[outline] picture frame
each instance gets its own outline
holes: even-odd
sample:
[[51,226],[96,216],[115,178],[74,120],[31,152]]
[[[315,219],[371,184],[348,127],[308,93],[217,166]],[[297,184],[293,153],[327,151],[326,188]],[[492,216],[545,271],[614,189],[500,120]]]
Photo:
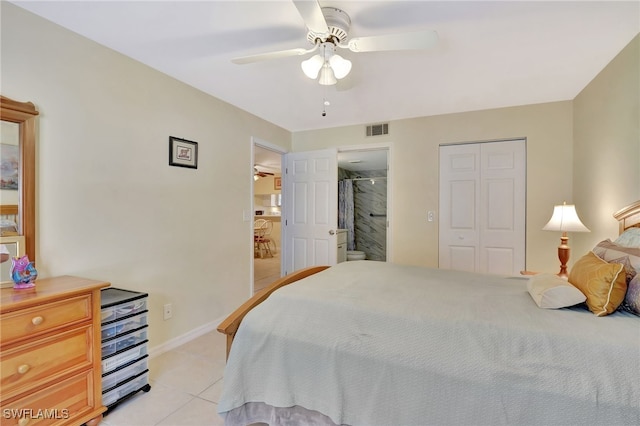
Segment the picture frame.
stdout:
[[4,245],[9,251],[10,258],[4,262],[0,263],[0,288],[9,288],[14,286],[14,282],[11,278],[11,258],[16,257],[20,257],[25,255],[25,236],[8,236],[6,237],[0,237],[0,244]]
[[274,177],[274,189],[277,190],[281,190],[282,181],[281,179],[283,178],[279,177]]
[[197,169],[198,163],[198,143],[196,142],[172,136],[169,136],[169,165],[172,166],[183,167]]

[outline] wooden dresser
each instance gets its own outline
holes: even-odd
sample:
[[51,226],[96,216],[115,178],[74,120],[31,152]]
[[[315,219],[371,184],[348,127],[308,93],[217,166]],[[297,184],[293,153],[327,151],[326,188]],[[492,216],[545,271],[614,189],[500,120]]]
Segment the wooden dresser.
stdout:
[[0,425],[7,425],[98,425],[106,408],[102,405],[101,390],[101,367],[100,290],[111,285],[106,282],[68,276],[38,279],[35,288],[26,290],[0,289]]

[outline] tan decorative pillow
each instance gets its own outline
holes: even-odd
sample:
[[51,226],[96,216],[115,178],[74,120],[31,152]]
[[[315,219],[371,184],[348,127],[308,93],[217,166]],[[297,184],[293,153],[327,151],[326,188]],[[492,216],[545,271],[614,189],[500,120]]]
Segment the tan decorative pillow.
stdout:
[[585,301],[586,297],[583,293],[570,283],[556,275],[548,274],[540,274],[530,277],[527,285],[527,290],[533,299],[540,308],[547,309],[557,309],[576,305]]
[[615,263],[609,263],[600,258],[594,252],[589,252],[575,263],[570,272],[568,281],[580,290],[586,297],[586,302],[589,309],[597,316],[604,316],[612,313],[617,309],[624,299],[627,287],[624,269],[624,265]]

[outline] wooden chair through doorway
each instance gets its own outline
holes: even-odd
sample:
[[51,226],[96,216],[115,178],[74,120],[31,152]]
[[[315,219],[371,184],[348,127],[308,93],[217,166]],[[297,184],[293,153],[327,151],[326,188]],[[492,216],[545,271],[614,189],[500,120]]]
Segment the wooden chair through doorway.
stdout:
[[263,259],[266,252],[270,257],[273,257],[270,246],[271,242],[271,238],[270,236],[273,226],[272,221],[267,220],[263,219],[259,219],[254,222],[254,249],[257,256]]

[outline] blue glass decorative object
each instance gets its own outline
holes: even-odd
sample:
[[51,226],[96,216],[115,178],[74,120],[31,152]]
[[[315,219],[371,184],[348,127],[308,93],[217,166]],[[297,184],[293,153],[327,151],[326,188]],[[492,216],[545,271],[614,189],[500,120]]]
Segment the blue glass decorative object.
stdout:
[[37,277],[37,271],[32,262],[30,262],[28,257],[26,254],[25,256],[12,258],[11,273],[11,277],[14,283],[14,289],[26,289],[35,287],[35,281]]

